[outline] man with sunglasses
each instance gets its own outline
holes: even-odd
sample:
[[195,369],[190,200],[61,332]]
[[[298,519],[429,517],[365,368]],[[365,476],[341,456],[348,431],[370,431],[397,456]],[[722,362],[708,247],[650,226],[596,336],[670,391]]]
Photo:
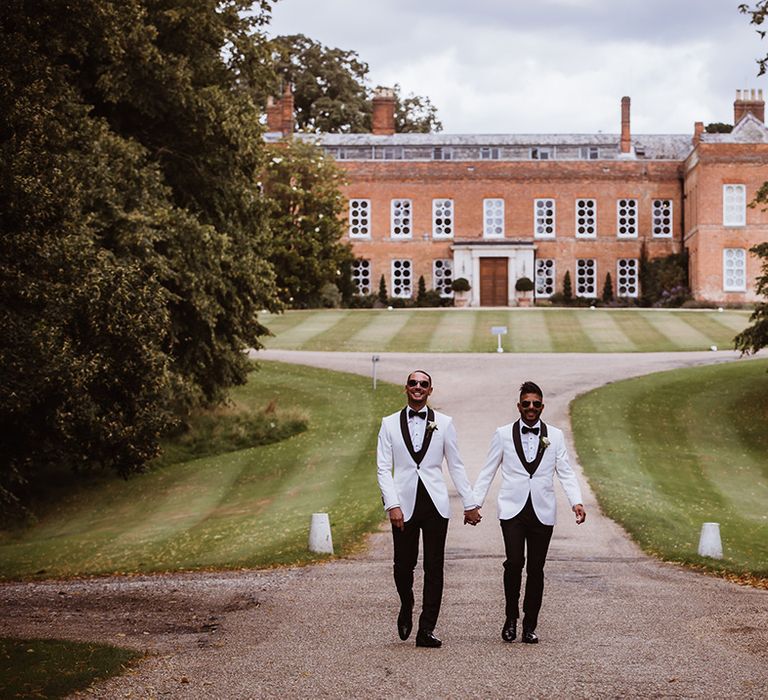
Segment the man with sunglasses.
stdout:
[[434,634],[442,600],[444,553],[450,508],[449,497],[442,467],[444,459],[455,486],[463,501],[465,522],[476,526],[481,517],[458,450],[456,432],[451,418],[426,406],[433,389],[430,374],[419,369],[408,376],[405,388],[407,406],[400,411],[383,418],[378,438],[377,457],[377,474],[383,502],[392,526],[394,549],[394,578],[401,605],[397,620],[398,634],[403,641],[411,635],[414,602],[413,583],[421,532],[424,550],[423,562],[424,574],[422,608],[416,638],[416,647],[440,647],[442,643]]
[[505,618],[501,634],[503,641],[512,642],[516,637],[522,572],[527,548],[526,584],[523,608],[522,642],[531,644],[539,642],[535,631],[542,601],[544,582],[544,566],[556,516],[556,501],[553,481],[556,473],[575,514],[577,524],[583,523],[586,517],[578,481],[569,461],[562,431],[539,420],[544,408],[542,391],[534,382],[526,381],[521,386],[518,407],[520,419],[497,429],[492,439],[486,462],[475,484],[475,500],[482,506],[497,470],[501,467],[502,481],[497,503],[497,508],[504,540],[506,557],[503,579],[506,603]]

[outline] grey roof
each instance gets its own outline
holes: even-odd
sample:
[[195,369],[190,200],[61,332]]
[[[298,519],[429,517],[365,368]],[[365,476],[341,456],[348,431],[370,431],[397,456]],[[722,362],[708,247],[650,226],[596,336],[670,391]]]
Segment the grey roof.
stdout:
[[713,134],[705,133],[700,134],[702,143],[768,143],[768,129],[765,124],[758,119],[751,113],[747,113],[733,129],[730,133],[717,133]]

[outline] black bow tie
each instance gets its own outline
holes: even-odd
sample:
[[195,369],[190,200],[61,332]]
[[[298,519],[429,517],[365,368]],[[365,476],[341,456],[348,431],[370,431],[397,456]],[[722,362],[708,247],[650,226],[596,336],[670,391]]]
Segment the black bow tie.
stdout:
[[420,418],[421,419],[426,419],[427,413],[428,412],[424,411],[420,412],[410,408],[409,413],[409,418],[416,417]]
[[521,430],[522,434],[531,433],[538,435],[539,433],[539,427],[534,427],[522,426]]

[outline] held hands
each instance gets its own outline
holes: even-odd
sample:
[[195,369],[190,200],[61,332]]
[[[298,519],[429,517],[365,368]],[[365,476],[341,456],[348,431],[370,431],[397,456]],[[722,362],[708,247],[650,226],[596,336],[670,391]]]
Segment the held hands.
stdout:
[[464,511],[464,524],[469,524],[475,527],[482,519],[478,506],[472,509]]
[[585,521],[586,517],[586,512],[582,504],[577,504],[572,507],[573,512],[576,514],[576,520],[577,526],[581,524]]

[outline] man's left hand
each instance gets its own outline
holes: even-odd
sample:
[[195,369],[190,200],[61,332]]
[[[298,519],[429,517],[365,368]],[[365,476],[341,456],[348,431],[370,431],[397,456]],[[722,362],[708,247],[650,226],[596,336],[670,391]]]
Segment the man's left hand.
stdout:
[[470,524],[475,526],[481,521],[482,517],[479,511],[479,508],[476,508],[469,510],[464,511],[464,524]]
[[573,512],[576,514],[576,520],[577,526],[581,524],[585,521],[586,517],[586,512],[582,504],[577,504],[572,507]]

